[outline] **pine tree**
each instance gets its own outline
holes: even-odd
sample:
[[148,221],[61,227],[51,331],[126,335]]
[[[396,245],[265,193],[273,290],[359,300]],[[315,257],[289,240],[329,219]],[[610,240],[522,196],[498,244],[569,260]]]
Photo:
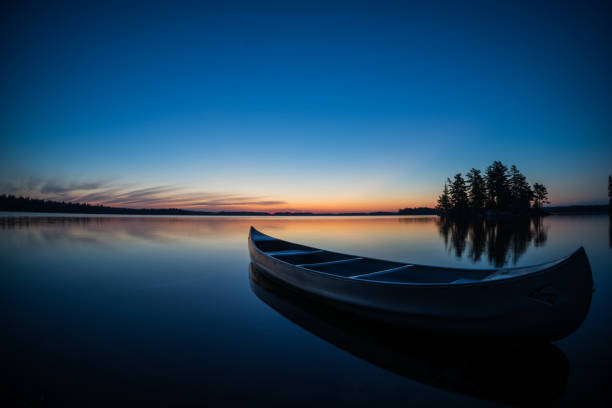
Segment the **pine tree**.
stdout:
[[533,197],[534,205],[533,203],[534,208],[540,209],[544,204],[549,204],[547,188],[543,185],[539,183],[534,183],[533,188]]
[[454,177],[454,179],[450,186],[450,200],[454,211],[459,212],[463,212],[468,209],[468,199],[467,188],[464,180],[461,173],[457,173]]
[[531,201],[533,196],[533,193],[525,177],[518,169],[515,165],[512,165],[510,170],[509,185],[509,189],[511,200],[511,207],[514,213],[526,212],[529,210]]
[[438,205],[435,207],[444,214],[448,213],[451,209],[451,205],[449,195],[448,186],[445,182],[442,194],[439,196],[438,201]]
[[481,174],[480,170],[473,168],[466,174],[468,189],[469,205],[472,209],[476,211],[480,211],[484,207],[486,198],[486,188],[485,181]]
[[507,168],[501,161],[495,161],[487,168],[486,175],[487,199],[487,207],[499,210],[504,210],[508,208],[510,195]]

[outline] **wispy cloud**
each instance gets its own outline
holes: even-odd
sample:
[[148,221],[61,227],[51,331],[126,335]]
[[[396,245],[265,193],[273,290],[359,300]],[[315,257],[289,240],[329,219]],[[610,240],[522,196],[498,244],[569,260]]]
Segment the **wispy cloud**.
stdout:
[[79,191],[95,190],[97,189],[104,188],[108,183],[104,181],[96,181],[94,182],[82,182],[66,184],[61,184],[54,182],[45,182],[39,186],[39,189],[42,194],[66,194]]
[[286,201],[270,200],[259,200],[253,199],[246,201],[236,200],[237,199],[227,199],[221,199],[206,201],[190,203],[189,206],[237,206],[244,205],[267,206],[274,206],[286,204]]
[[240,209],[247,209],[255,207],[261,210],[276,210],[287,202],[258,196],[247,196],[239,194],[213,192],[189,191],[178,185],[165,185],[144,187],[137,187],[105,181],[85,181],[60,183],[56,181],[49,181],[37,179],[29,179],[21,181],[0,184],[0,192],[5,193],[54,200],[92,203],[120,207],[145,208],[179,208],[209,210]]

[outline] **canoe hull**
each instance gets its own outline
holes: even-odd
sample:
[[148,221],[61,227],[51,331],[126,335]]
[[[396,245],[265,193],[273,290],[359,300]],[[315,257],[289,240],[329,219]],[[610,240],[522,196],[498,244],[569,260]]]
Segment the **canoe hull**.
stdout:
[[553,340],[565,337],[577,329],[584,319],[590,306],[593,284],[590,266],[582,248],[562,262],[547,270],[510,279],[459,285],[431,285],[389,284],[352,279],[323,274],[283,262],[262,252],[249,236],[249,252],[254,265],[261,271],[283,284],[353,313],[386,322],[436,332],[482,336],[520,337]]

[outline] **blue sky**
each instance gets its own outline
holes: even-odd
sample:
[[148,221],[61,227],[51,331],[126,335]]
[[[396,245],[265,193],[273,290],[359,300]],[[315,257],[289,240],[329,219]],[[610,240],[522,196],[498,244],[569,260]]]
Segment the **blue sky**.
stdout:
[[553,204],[605,202],[607,177],[612,170],[612,60],[611,9],[595,3],[540,3],[528,6],[512,2],[427,2],[428,6],[405,3],[232,3],[220,8],[217,4],[111,3],[88,4],[23,5],[2,11],[2,85],[0,185],[3,191],[66,200],[92,199],[112,205],[149,206],[181,205],[187,208],[326,211],[361,210],[393,210],[400,206],[433,205],[445,177],[476,167],[483,169],[494,160],[517,165],[531,181],[547,184]]

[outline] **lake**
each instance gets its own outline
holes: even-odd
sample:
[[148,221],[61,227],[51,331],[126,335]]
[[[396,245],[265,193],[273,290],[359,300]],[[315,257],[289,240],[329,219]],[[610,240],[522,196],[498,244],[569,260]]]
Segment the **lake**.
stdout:
[[[126,405],[181,406],[266,404],[272,406],[350,405],[473,406],[526,405],[536,402],[564,406],[609,398],[602,389],[607,386],[612,360],[612,328],[612,227],[607,215],[551,216],[539,221],[462,224],[442,223],[438,217],[412,216],[388,217],[168,217],[56,215],[0,213],[1,300],[3,395],[24,406],[84,405],[93,406]],[[259,284],[251,269],[246,240],[251,225],[272,236],[329,250],[405,262],[477,268],[535,264],[562,257],[584,245],[591,264],[595,289],[587,318],[578,330],[562,340],[530,350],[483,346],[482,353],[442,340],[439,351],[407,341],[398,350],[384,346],[393,340],[393,333],[370,333],[370,343],[381,348],[377,355],[343,334],[344,317],[332,319],[283,293],[281,289]]]

